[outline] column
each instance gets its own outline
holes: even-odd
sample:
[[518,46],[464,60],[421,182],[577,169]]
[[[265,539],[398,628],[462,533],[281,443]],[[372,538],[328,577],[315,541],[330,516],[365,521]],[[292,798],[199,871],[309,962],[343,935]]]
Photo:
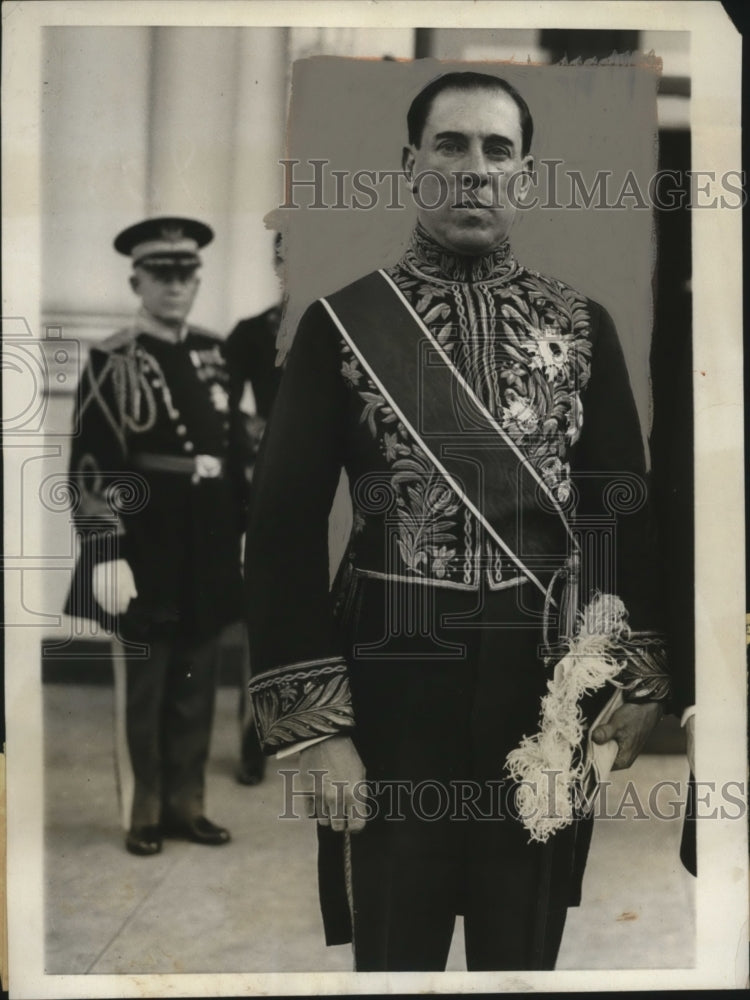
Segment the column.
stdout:
[[215,240],[203,253],[202,285],[191,320],[223,334],[229,319],[227,304],[227,276],[230,264],[231,187],[237,72],[241,31],[229,28],[155,28],[149,129],[148,184],[148,215],[181,215],[199,218],[215,229]]
[[232,204],[232,215],[229,225],[229,245],[227,311],[230,328],[239,319],[260,312],[274,304],[280,297],[280,287],[273,268],[273,233],[264,227],[263,217],[282,202],[282,176],[279,161],[284,154],[287,102],[287,28],[256,28],[240,32],[237,72],[237,104],[232,143],[230,192]]
[[[150,28],[121,28],[56,27],[45,29],[43,65],[41,187],[42,197],[42,313],[64,315],[74,327],[81,316],[117,315],[132,310],[132,295],[128,289],[125,270],[119,271],[112,242],[119,229],[145,215],[146,126],[148,107]],[[105,319],[96,333],[103,336],[107,325]]]

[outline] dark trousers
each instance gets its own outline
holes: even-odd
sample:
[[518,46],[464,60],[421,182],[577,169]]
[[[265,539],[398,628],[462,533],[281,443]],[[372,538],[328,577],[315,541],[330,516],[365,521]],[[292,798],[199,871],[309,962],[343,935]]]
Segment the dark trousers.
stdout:
[[241,766],[261,774],[264,768],[264,758],[255,724],[252,702],[248,692],[249,685],[252,675],[252,666],[246,632],[243,625],[241,634],[242,640],[242,655],[240,691],[238,706],[238,712],[240,724],[240,752]]
[[[342,624],[347,640],[356,724],[353,736],[371,784],[367,799],[374,812],[362,832],[346,838],[319,830],[321,899],[329,944],[353,938],[357,971],[443,970],[457,914],[463,914],[469,970],[553,969],[569,904],[577,894],[576,840],[582,832],[581,823],[559,832],[545,845],[531,843],[515,808],[515,788],[504,771],[505,757],[525,733],[535,732],[549,674],[539,655],[541,598],[527,587],[477,594],[410,588],[394,596],[383,582],[361,578]],[[334,880],[336,869],[344,874],[345,892]],[[409,629],[397,627],[408,611]]]
[[156,825],[164,820],[186,820],[202,814],[204,810],[205,769],[208,756],[215,701],[219,646],[217,637],[195,643],[176,636],[151,640],[146,658],[115,654],[116,690],[116,710],[119,730],[125,736],[119,743],[117,759],[123,819],[130,826]]
[[[362,833],[349,837],[350,867],[349,902],[352,914],[356,971],[439,971],[445,968],[457,914],[463,914],[467,969],[472,970],[553,970],[564,930],[572,874],[571,845],[577,831],[573,828],[557,834],[548,845],[529,844],[515,820],[469,820],[457,841],[462,841],[461,862],[457,862],[456,850],[438,846],[439,835],[423,834],[410,845],[393,841],[409,839],[368,825]],[[492,823],[496,828],[488,832],[480,828],[482,822]]]

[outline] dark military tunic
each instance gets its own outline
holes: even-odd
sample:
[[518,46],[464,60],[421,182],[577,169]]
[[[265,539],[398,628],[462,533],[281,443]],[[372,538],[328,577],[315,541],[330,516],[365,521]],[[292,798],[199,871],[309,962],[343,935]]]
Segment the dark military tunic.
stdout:
[[[178,623],[183,633],[202,638],[217,634],[224,625],[241,617],[241,577],[238,552],[245,500],[241,462],[230,445],[235,433],[236,414],[229,410],[230,380],[218,337],[190,326],[181,342],[173,343],[147,330],[152,326],[146,318],[92,349],[80,383],[76,422],[81,426],[72,443],[71,480],[79,500],[74,514],[83,534],[82,566],[113,555],[107,539],[116,531],[119,556],[129,561],[139,594],[119,623],[121,633],[144,639]],[[72,588],[67,611],[113,626],[83,587]],[[196,468],[197,456],[212,456],[222,464],[219,476],[204,476]]]
[[282,370],[276,363],[276,340],[281,320],[281,307],[276,305],[255,316],[238,322],[227,338],[224,349],[229,369],[233,376],[239,376],[240,382],[249,381],[252,387],[258,415],[267,421],[277,392]]
[[260,444],[279,384],[282,370],[276,363],[277,354],[276,340],[281,318],[281,306],[275,306],[256,316],[238,322],[225,341],[224,352],[228,369],[231,375],[231,402],[234,408],[241,408],[244,386],[250,383],[255,403],[254,412],[239,414],[238,433],[245,451],[245,464],[248,480],[251,479]]
[[[267,752],[327,734],[350,732],[368,773],[384,790],[393,781],[436,782],[444,789],[478,781],[477,811],[504,815],[491,823],[443,813],[424,819],[437,806],[409,800],[400,822],[376,790],[370,798],[381,810],[352,840],[320,829],[321,895],[329,944],[353,937],[358,970],[442,968],[455,913],[464,913],[470,968],[552,968],[568,904],[576,901],[590,828],[576,823],[544,845],[527,843],[519,824],[492,797],[509,751],[535,729],[550,672],[540,654],[547,594],[538,586],[551,545],[540,520],[509,480],[502,496],[492,497],[501,536],[516,539],[521,564],[493,540],[393,409],[376,370],[370,372],[322,302],[314,304],[301,321],[266,435],[256,476],[247,551],[254,707]],[[581,584],[583,604],[597,588],[619,595],[629,607],[634,636],[640,629],[654,648],[654,579],[642,436],[621,348],[607,312],[566,285],[519,265],[507,244],[482,257],[452,255],[418,228],[403,259],[385,273],[430,331],[477,397],[534,469],[549,496],[575,515],[584,537],[614,539],[615,551],[587,561]],[[331,594],[328,590],[327,519],[342,466],[348,474],[353,508],[352,535]],[[381,368],[387,367],[389,329],[384,328]]]
[[[179,823],[201,814],[218,667],[218,635],[223,626],[241,617],[242,584],[239,543],[244,521],[246,489],[235,414],[230,407],[230,380],[218,337],[188,326],[179,342],[167,338],[161,326],[143,312],[132,326],[93,348],[79,386],[70,475],[75,504],[74,517],[81,536],[81,553],[65,610],[72,615],[96,620],[118,640],[115,659],[117,711],[123,710],[128,752],[117,760],[124,825],[151,826],[169,818]],[[137,594],[124,613],[113,618],[92,597],[91,576],[97,562],[125,559],[132,570]],[[125,678],[117,682],[124,661]]]

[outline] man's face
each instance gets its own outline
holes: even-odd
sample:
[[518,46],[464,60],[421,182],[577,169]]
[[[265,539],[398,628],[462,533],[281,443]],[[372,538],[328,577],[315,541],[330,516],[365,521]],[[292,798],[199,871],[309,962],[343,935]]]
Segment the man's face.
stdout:
[[174,266],[151,269],[145,266],[136,266],[130,283],[134,291],[140,298],[145,309],[156,318],[169,325],[181,325],[191,310],[200,282],[195,267]]
[[[430,235],[449,250],[465,254],[480,254],[493,250],[508,236],[517,210],[515,206],[524,199],[529,187],[532,158],[521,156],[522,140],[519,109],[513,99],[505,92],[484,90],[466,92],[448,89],[437,95],[428,114],[419,148],[410,145],[404,148],[403,165],[408,176],[419,185],[416,195],[419,221]],[[426,171],[433,172],[419,181],[419,175]]]

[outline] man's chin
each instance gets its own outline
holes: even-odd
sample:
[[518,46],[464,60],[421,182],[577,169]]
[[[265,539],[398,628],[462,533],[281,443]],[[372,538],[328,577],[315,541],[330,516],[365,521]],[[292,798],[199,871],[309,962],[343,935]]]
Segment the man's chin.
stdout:
[[505,238],[505,234],[501,235],[494,231],[489,231],[479,227],[461,226],[453,229],[450,233],[446,234],[446,239],[441,241],[448,249],[460,254],[471,255],[479,255],[489,253],[501,244]]
[[186,321],[186,314],[183,312],[177,312],[166,311],[156,316],[156,318],[166,325],[176,326],[180,326]]

